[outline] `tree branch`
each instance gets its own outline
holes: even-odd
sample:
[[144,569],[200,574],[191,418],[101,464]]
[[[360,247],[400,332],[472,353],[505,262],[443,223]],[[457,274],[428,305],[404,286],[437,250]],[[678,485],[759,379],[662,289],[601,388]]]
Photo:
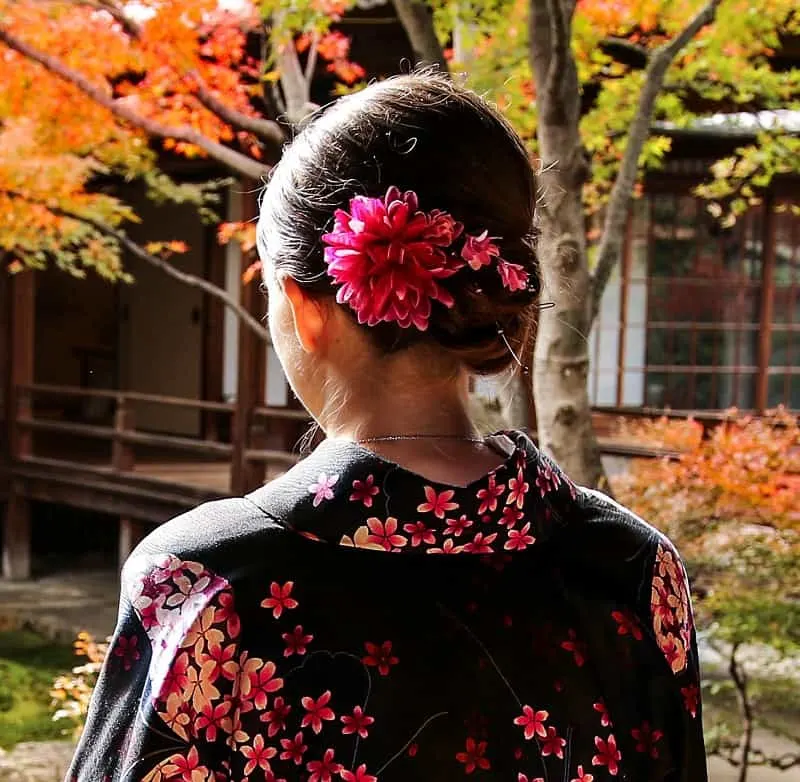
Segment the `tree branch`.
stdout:
[[229,308],[262,340],[269,342],[269,334],[266,328],[249,312],[223,289],[203,278],[180,270],[168,262],[149,252],[121,232],[92,218],[27,197],[23,194],[12,190],[2,190],[6,195],[45,208],[55,215],[80,222],[113,239],[134,256],[143,261],[159,269],[172,278],[190,287],[200,289]]
[[261,140],[277,146],[281,145],[287,140],[280,126],[274,121],[245,114],[226,105],[213,94],[197,71],[191,71],[186,75],[195,82],[197,99],[203,106],[229,125],[240,130],[251,133]]
[[633,189],[637,179],[639,159],[645,143],[649,135],[655,101],[662,88],[667,70],[676,56],[702,28],[713,21],[721,0],[711,0],[671,41],[658,49],[653,53],[645,73],[644,82],[640,92],[637,110],[629,130],[628,138],[619,171],[613,186],[606,212],[603,231],[598,250],[596,267],[592,276],[589,313],[590,325],[596,319],[604,290],[620,255]]
[[[194,70],[187,72],[187,77],[194,81],[196,89],[195,93],[198,100],[203,106],[229,125],[243,131],[251,133],[265,142],[280,146],[286,139],[279,125],[273,121],[245,114],[226,105],[215,97],[199,73]],[[137,39],[141,38],[142,28],[136,21],[127,16],[124,10],[110,0],[75,0],[80,4],[105,11],[118,23],[130,38]]]
[[408,37],[418,63],[438,66],[443,73],[449,73],[449,67],[434,29],[432,12],[424,0],[392,0],[397,15]]
[[187,126],[167,126],[142,116],[92,83],[81,74],[67,66],[57,59],[32,47],[4,28],[0,26],[0,41],[26,58],[39,64],[52,74],[74,86],[96,103],[109,111],[116,117],[142,130],[153,138],[171,139],[194,145],[200,148],[213,159],[235,172],[256,180],[264,178],[269,172],[270,168],[237,151],[209,139],[199,132]]

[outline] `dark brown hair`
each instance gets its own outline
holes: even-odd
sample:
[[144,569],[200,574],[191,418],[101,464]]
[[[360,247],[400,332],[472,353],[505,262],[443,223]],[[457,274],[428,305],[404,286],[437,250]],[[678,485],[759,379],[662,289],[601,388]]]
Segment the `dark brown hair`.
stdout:
[[304,288],[326,295],[334,292],[324,261],[321,237],[331,225],[336,208],[346,209],[355,194],[381,198],[391,185],[416,192],[422,209],[447,211],[473,235],[485,230],[498,238],[502,257],[525,268],[532,283],[526,291],[510,292],[503,287],[496,268],[465,269],[443,282],[456,301],[451,309],[435,303],[427,332],[386,322],[368,329],[383,352],[399,351],[424,340],[433,340],[479,375],[506,370],[514,360],[504,336],[518,355],[532,328],[539,287],[539,272],[535,249],[536,178],[525,145],[500,113],[477,95],[438,73],[418,72],[375,83],[359,93],[338,100],[315,116],[287,149],[264,194],[258,229],[258,248],[263,260],[286,272]]

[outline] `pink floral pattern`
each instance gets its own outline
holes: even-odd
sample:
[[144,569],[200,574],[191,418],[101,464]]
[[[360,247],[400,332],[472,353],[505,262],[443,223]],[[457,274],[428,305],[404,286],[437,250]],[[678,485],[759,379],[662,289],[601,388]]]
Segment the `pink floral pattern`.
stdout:
[[[126,565],[124,615],[108,654],[104,703],[138,697],[123,743],[98,747],[94,761],[80,769],[73,782],[103,779],[98,763],[124,763],[105,776],[160,782],[290,782],[393,782],[397,780],[489,775],[529,782],[557,779],[572,782],[660,778],[683,761],[675,757],[672,730],[691,738],[701,764],[700,691],[683,563],[665,539],[653,541],[632,567],[643,581],[636,602],[614,592],[590,557],[567,564],[537,553],[565,527],[567,547],[575,545],[569,514],[576,489],[551,462],[517,452],[487,478],[457,489],[424,481],[399,486],[373,462],[362,472],[311,465],[296,489],[303,499],[303,521],[321,513],[318,524],[300,529],[303,559],[268,558],[247,537],[244,547],[260,564],[241,576],[241,557],[220,575],[203,562],[170,554],[137,556]],[[642,676],[659,677],[658,693],[674,688],[674,698],[628,697]],[[324,602],[340,577],[358,584],[349,594],[352,604]],[[334,576],[318,563],[338,554],[352,561]],[[100,713],[86,728],[94,740],[113,727]],[[389,589],[387,572],[407,565],[401,590]],[[575,608],[581,588],[595,584],[584,614]],[[434,596],[425,573],[448,572]],[[317,491],[306,491],[315,480],[333,493],[315,506]],[[462,561],[442,563],[418,554],[459,555]],[[219,555],[208,550],[209,562],[220,563]],[[698,764],[691,778],[704,781]],[[338,550],[337,543],[367,552]],[[419,684],[433,670],[438,678]],[[80,752],[93,752],[88,740]]]
[[654,634],[659,647],[673,673],[679,674],[686,670],[693,626],[687,577],[681,561],[673,550],[660,543],[657,550],[655,567],[652,582],[651,610]]

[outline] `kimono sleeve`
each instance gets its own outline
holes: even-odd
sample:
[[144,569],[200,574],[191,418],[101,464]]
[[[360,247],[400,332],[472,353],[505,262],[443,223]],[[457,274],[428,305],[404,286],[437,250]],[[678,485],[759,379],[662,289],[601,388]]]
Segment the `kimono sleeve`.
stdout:
[[66,780],[70,782],[150,782],[173,777],[212,782],[226,777],[230,752],[228,742],[234,730],[235,702],[239,677],[238,642],[240,627],[231,585],[199,562],[168,555],[128,560],[124,570],[118,622],[94,691],[82,736]]
[[680,780],[700,782],[707,779],[707,771],[700,698],[700,670],[697,641],[688,581],[683,563],[676,549],[668,540],[662,539],[658,543],[653,566],[650,613],[655,639],[674,677],[682,706],[679,725],[672,726],[672,733],[683,737],[683,758]]

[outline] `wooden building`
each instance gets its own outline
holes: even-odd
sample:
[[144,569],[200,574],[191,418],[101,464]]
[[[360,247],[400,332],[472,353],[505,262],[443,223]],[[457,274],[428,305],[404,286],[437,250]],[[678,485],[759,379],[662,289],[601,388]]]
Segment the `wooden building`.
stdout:
[[[307,417],[290,395],[273,351],[214,299],[131,258],[132,285],[109,285],[97,279],[76,280],[55,269],[0,276],[0,498],[2,505],[2,576],[25,579],[31,572],[31,505],[36,502],[100,512],[119,526],[119,557],[124,557],[149,524],[158,523],[205,500],[247,491],[295,461],[294,446],[308,426]],[[623,261],[606,290],[599,321],[589,338],[592,358],[590,393],[599,415],[642,408],[717,411],[733,406],[759,411],[780,404],[800,411],[800,218],[789,211],[775,212],[774,205],[797,203],[797,182],[777,182],[761,207],[751,211],[731,229],[720,230],[690,192],[714,160],[742,142],[739,136],[714,129],[675,133],[673,152],[664,171],[650,179],[630,218]],[[242,285],[241,276],[249,262],[234,245],[222,248],[193,211],[179,206],[153,207],[140,198],[135,205],[144,220],[131,234],[136,240],[183,239],[192,249],[174,263],[223,287],[259,318],[266,304],[256,285]],[[400,27],[379,8],[361,12],[361,23],[372,23],[370,73],[387,73],[409,48]],[[228,220],[248,219],[256,213],[255,197],[232,188],[226,206]],[[606,452],[635,455],[630,449],[604,440]],[[366,64],[370,56],[354,46],[353,59]]]

